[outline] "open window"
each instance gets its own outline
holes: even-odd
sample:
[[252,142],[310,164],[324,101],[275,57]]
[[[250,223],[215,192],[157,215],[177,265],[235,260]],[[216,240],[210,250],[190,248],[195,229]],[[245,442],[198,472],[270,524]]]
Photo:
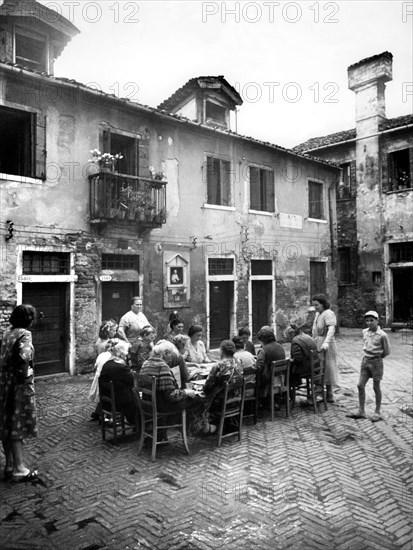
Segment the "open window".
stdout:
[[14,35],[15,47],[15,63],[31,69],[41,71],[41,72],[48,71],[48,56],[47,37],[22,27],[16,26]]
[[412,188],[411,159],[411,151],[409,148],[397,151],[388,154],[388,191],[397,191]]
[[230,175],[231,167],[231,163],[228,161],[213,157],[207,156],[207,203],[210,204],[224,206],[231,206],[231,179]]
[[253,210],[269,212],[275,212],[274,176],[272,170],[251,166],[249,167],[250,184],[250,209]]
[[[113,155],[120,153],[123,157],[122,159],[118,160],[116,168],[117,172],[126,175],[139,176],[139,139],[121,134],[114,131],[109,128],[102,129],[101,137],[102,141],[101,150],[105,153],[109,153]],[[145,176],[150,177],[148,172]]]
[[211,124],[215,124],[227,128],[228,125],[227,116],[228,109],[216,103],[207,100],[205,103],[205,122]]
[[0,107],[1,132],[0,133],[0,173],[45,179],[46,141],[46,134],[45,117],[31,112],[5,107]]

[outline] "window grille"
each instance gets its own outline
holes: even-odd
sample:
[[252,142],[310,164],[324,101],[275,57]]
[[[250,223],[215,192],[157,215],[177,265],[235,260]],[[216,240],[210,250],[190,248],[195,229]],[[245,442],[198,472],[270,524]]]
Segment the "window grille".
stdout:
[[23,252],[23,274],[32,274],[55,275],[70,274],[70,253],[38,252],[26,251],[28,252]]
[[210,258],[208,263],[209,275],[232,275],[234,268],[234,263],[233,259],[229,258]]
[[394,243],[389,245],[390,247],[389,251],[390,253],[390,263],[399,262],[413,262],[413,241],[408,242]]
[[251,275],[272,275],[272,261],[270,260],[251,260]]
[[139,271],[140,261],[139,255],[133,255],[111,254],[102,254],[102,269],[123,270],[134,270]]

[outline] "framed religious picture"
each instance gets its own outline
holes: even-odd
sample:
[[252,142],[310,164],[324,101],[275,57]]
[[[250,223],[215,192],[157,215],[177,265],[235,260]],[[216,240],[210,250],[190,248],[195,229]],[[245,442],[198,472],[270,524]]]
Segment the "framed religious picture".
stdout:
[[182,285],[183,283],[183,267],[169,266],[169,284],[172,285]]

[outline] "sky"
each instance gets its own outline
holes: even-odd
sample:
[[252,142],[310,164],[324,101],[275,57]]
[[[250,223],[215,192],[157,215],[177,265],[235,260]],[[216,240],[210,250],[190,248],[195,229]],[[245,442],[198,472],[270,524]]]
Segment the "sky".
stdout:
[[64,76],[149,106],[155,107],[191,78],[202,75],[223,75],[240,94],[244,102],[237,111],[237,127],[232,120],[232,128],[242,134],[289,148],[310,138],[355,127],[355,94],[347,88],[347,66],[387,50],[393,54],[393,81],[386,85],[386,113],[389,118],[411,113],[413,96],[413,2],[386,1],[298,2],[236,2],[168,1],[64,0],[57,2],[41,1],[69,19],[81,32],[67,46],[55,65],[55,76]]

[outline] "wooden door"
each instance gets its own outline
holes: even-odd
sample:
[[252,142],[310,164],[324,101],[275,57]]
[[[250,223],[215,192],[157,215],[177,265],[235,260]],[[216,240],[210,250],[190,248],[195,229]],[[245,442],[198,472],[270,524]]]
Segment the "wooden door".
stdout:
[[230,333],[231,315],[233,303],[233,299],[234,283],[231,281],[221,281],[217,282],[209,282],[210,322],[210,347],[213,348],[219,347],[222,340],[230,338]]
[[34,306],[37,313],[35,322],[29,329],[32,333],[32,338],[35,351],[35,375],[53,374],[66,371],[66,361],[69,338],[68,311],[68,285],[64,283],[28,283],[23,285],[23,302]]
[[317,294],[326,294],[326,262],[320,262],[310,261],[310,298]]
[[112,319],[119,323],[121,317],[130,310],[130,302],[132,297],[139,295],[139,283],[131,282],[102,282],[102,321]]
[[251,280],[252,290],[252,337],[254,342],[257,342],[257,334],[261,327],[267,325],[271,325],[272,309],[272,280],[261,280],[263,281]]

